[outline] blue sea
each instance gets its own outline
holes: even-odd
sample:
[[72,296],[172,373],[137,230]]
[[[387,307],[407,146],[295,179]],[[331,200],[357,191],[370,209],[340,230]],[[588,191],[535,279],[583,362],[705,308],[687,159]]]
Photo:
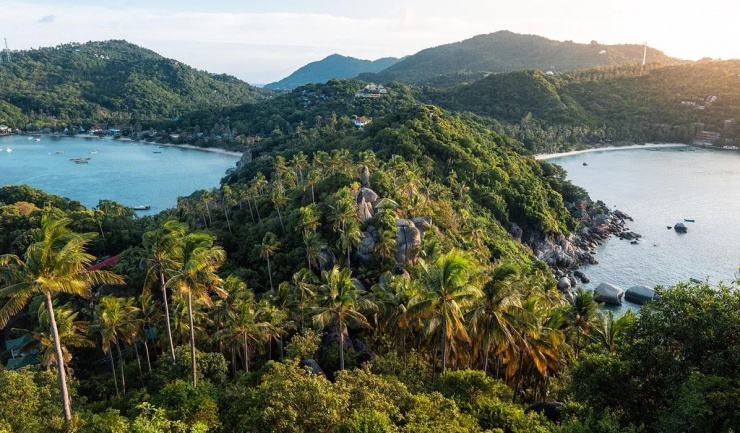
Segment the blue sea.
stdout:
[[[197,190],[217,187],[227,168],[234,167],[239,157],[202,151],[134,142],[95,138],[40,136],[40,141],[16,135],[0,137],[0,186],[26,184],[50,193],[76,200],[90,208],[97,206],[100,199],[110,199],[127,206],[150,205],[152,210],[136,212],[140,215],[153,214],[176,205],[178,196],[186,196]],[[86,164],[76,164],[71,158],[90,158]]]
[[[721,281],[729,283],[736,279],[740,260],[740,152],[697,149],[692,147],[619,150],[577,154],[547,160],[566,169],[572,182],[586,189],[593,199],[599,199],[635,218],[626,227],[644,236],[639,246],[613,237],[597,248],[596,258],[600,264],[581,268],[592,281],[585,287],[594,288],[602,282],[613,283],[625,289],[639,284],[668,286],[695,278],[715,284]],[[667,227],[691,218],[695,222],[685,222],[689,231],[683,235]]]

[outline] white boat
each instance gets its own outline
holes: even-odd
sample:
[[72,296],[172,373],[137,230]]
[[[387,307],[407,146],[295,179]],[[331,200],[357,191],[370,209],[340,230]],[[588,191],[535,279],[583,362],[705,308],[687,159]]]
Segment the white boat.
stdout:
[[11,151],[12,153],[12,149],[10,148],[6,148],[6,152],[10,153]]
[[40,138],[36,138],[36,139],[34,140],[38,142],[42,140]]

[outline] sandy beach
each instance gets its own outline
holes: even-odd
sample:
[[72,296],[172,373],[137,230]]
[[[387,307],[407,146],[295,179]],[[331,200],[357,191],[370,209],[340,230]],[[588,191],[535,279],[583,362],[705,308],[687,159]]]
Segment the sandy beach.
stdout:
[[160,146],[182,148],[202,151],[240,157],[242,156],[242,152],[230,151],[224,149],[218,148],[204,148],[186,144],[181,144],[161,143],[146,141],[129,139],[131,138],[122,137],[115,140],[120,141],[128,141]]
[[535,155],[535,159],[540,160],[544,160],[567,156],[594,152],[611,151],[635,149],[663,148],[670,147],[684,147],[688,145],[682,144],[636,144],[638,145],[616,146],[612,146],[593,148],[582,150],[550,154],[543,154]]

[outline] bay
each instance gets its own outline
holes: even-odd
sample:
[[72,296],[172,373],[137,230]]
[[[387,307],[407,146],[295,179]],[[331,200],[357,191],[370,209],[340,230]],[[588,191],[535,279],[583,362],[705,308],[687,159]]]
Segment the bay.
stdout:
[[[592,288],[603,282],[615,283],[624,289],[640,284],[668,286],[694,278],[714,284],[722,281],[729,283],[736,279],[740,260],[740,152],[706,150],[687,147],[672,148],[636,149],[593,152],[547,159],[567,169],[571,182],[586,189],[592,198],[602,200],[612,208],[620,209],[634,218],[626,227],[644,236],[639,246],[613,237],[597,248],[596,258],[600,264],[581,268],[592,281],[585,287]],[[685,222],[689,233],[679,234],[672,227],[686,218],[695,222]],[[635,309],[634,305],[627,303],[622,309]]]
[[[28,185],[46,192],[75,200],[90,208],[97,206],[100,199],[113,200],[127,206],[150,205],[150,211],[137,211],[138,215],[155,214],[176,205],[178,196],[186,196],[197,190],[217,187],[227,168],[235,166],[239,156],[136,142],[95,138],[41,136],[39,142],[24,136],[13,135],[0,137],[0,185]],[[69,158],[90,158],[88,163],[77,164]]]

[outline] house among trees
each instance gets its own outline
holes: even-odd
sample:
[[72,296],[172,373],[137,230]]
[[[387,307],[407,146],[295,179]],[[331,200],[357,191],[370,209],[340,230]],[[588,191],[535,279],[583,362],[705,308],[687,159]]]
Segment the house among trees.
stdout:
[[366,86],[355,93],[355,98],[379,98],[383,96],[388,94],[388,90],[384,86],[371,83]]
[[11,357],[8,360],[6,367],[9,369],[15,369],[38,363],[38,360],[33,355],[22,350],[23,346],[27,345],[31,340],[31,336],[27,334],[22,337],[5,341],[5,346],[7,351],[10,352]]
[[372,119],[364,116],[355,116],[352,120],[354,125],[358,128],[361,129],[366,125],[372,122]]
[[0,135],[5,134],[9,134],[11,131],[11,129],[6,125],[0,125]]

